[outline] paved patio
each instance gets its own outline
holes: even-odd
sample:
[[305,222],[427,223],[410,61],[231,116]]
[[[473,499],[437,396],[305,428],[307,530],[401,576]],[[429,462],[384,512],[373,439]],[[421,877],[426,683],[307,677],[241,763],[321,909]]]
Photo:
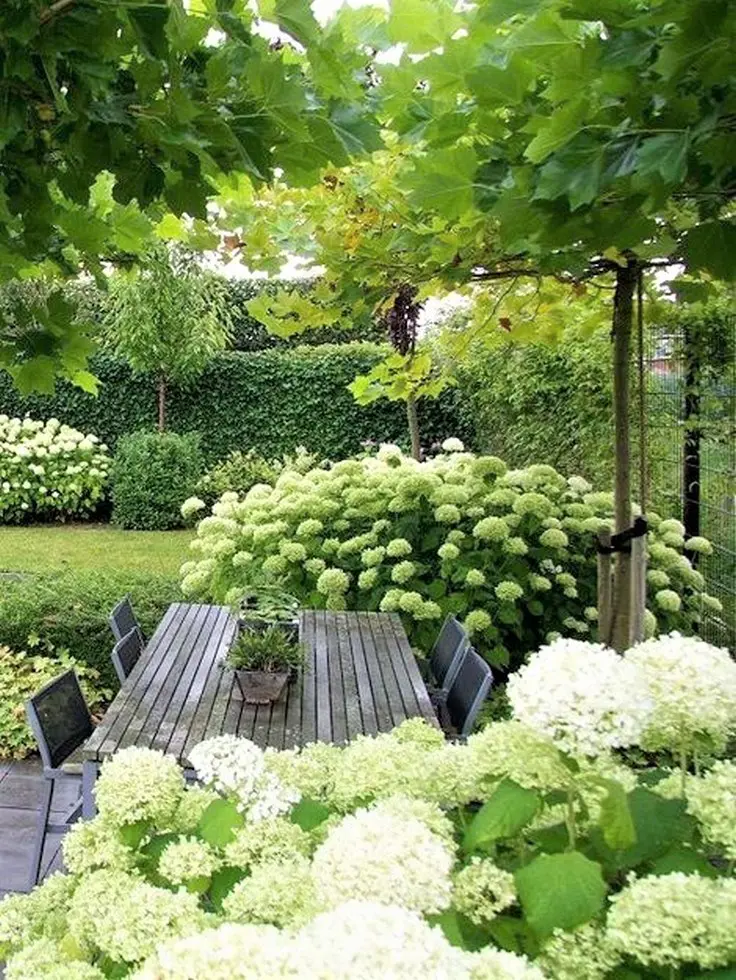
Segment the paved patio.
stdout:
[[[28,887],[28,875],[37,821],[42,783],[40,759],[29,759],[21,761],[0,761],[0,897],[9,892],[26,891]],[[69,777],[59,782],[54,793],[52,812],[52,820],[58,820],[79,795],[79,778]],[[60,835],[49,835],[45,845],[42,872],[46,875],[60,866]]]

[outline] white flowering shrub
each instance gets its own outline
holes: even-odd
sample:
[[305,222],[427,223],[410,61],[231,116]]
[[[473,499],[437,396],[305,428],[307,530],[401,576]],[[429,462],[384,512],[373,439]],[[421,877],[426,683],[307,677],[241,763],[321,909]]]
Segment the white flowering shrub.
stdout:
[[87,514],[93,510],[104,497],[111,460],[106,446],[93,434],[86,435],[52,418],[45,422],[26,418],[12,418],[0,413],[0,523],[17,523],[31,519],[38,520],[60,519]]
[[[62,843],[66,869],[30,893],[0,901],[0,960],[8,958],[7,980],[131,978],[138,980],[480,980],[593,980],[685,978],[736,968],[736,844],[733,815],[736,773],[735,763],[680,753],[691,742],[694,720],[708,714],[674,710],[671,679],[681,657],[694,651],[675,634],[624,658],[596,644],[561,639],[541,649],[510,682],[513,719],[491,724],[462,743],[447,743],[439,730],[416,718],[387,734],[358,738],[344,747],[320,743],[289,751],[262,750],[249,741],[225,735],[196,745],[188,758],[203,786],[187,784],[175,759],[149,749],[126,748],[104,764],[96,789],[98,816],[74,826]],[[618,753],[623,746],[645,746],[653,734],[684,771],[637,769]],[[723,690],[731,681],[719,650],[696,650],[697,664],[711,666]],[[715,723],[723,733],[736,721],[723,700],[714,700]],[[711,736],[711,752],[725,747]]]
[[[256,484],[243,498],[234,492],[225,493],[198,525],[192,557],[181,569],[183,593],[192,598],[235,603],[252,583],[277,582],[308,607],[394,611],[400,613],[415,645],[428,650],[443,618],[449,611],[463,619],[475,645],[494,663],[511,664],[555,634],[585,639],[596,626],[596,532],[612,524],[613,495],[597,492],[581,477],[566,479],[547,465],[512,471],[498,458],[465,453],[458,440],[446,440],[442,455],[419,464],[394,446],[382,446],[377,455],[340,461],[328,469],[284,469],[273,486]],[[677,628],[690,633],[706,603],[717,601],[703,595],[703,578],[683,552],[684,540],[675,523],[653,516],[649,540],[649,629],[665,631]],[[186,501],[186,513],[194,514],[202,501]]]

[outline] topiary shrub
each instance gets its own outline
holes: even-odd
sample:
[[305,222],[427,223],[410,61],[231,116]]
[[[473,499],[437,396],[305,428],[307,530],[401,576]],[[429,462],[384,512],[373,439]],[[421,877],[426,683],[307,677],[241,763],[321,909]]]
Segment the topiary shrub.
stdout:
[[111,462],[105,445],[93,434],[87,435],[52,418],[45,422],[28,418],[11,417],[0,414],[0,522],[19,523],[28,520],[60,520],[87,515],[97,507],[104,497]]
[[98,671],[105,686],[117,686],[109,655],[114,642],[107,620],[110,610],[122,596],[129,593],[137,616],[145,633],[149,636],[160,621],[169,605],[182,597],[177,583],[166,576],[125,572],[75,571],[70,570],[59,573],[25,577],[16,581],[5,581],[0,592],[0,642],[15,650],[26,649],[30,636],[41,651],[51,648],[68,650],[70,655]]
[[[182,566],[184,594],[235,603],[246,587],[264,579],[278,582],[308,607],[400,611],[414,643],[425,650],[431,646],[443,617],[450,612],[462,617],[475,645],[496,665],[518,664],[526,653],[557,633],[585,638],[594,631],[596,617],[596,532],[612,524],[613,494],[596,492],[581,476],[566,479],[548,465],[510,471],[498,457],[467,454],[458,439],[450,439],[441,455],[420,465],[393,446],[382,446],[377,456],[340,461],[329,470],[318,469],[302,474],[286,469],[273,487],[255,486],[242,501],[236,494],[226,495],[199,524],[194,548],[201,558]],[[704,607],[717,601],[702,594],[703,578],[683,553],[682,526],[651,514],[648,629],[692,631]],[[702,538],[690,547],[709,548]]]
[[112,473],[113,523],[127,529],[164,530],[182,526],[180,510],[181,502],[192,494],[202,473],[202,461],[197,438],[192,435],[146,432],[132,433],[120,441]]

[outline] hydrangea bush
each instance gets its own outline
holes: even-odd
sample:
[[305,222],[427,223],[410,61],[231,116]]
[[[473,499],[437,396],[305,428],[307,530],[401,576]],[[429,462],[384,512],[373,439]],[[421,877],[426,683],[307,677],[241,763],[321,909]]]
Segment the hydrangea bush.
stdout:
[[98,505],[104,496],[111,461],[106,446],[93,434],[86,435],[52,418],[45,422],[26,418],[12,418],[0,413],[0,522],[16,523],[31,519],[37,520],[60,519],[87,514]]
[[[399,611],[416,646],[430,648],[442,618],[450,611],[463,619],[475,645],[495,664],[517,663],[522,655],[557,634],[584,639],[596,628],[596,533],[612,524],[613,495],[597,492],[580,476],[566,479],[546,464],[510,471],[499,458],[465,453],[459,440],[448,439],[440,456],[420,464],[386,444],[374,455],[304,472],[286,467],[273,486],[255,485],[244,497],[226,492],[199,525],[192,546],[196,558],[182,566],[182,589],[188,597],[235,603],[249,584],[271,581],[280,583],[307,607]],[[705,607],[718,601],[703,593],[703,578],[687,557],[682,525],[650,514],[648,631],[691,630]],[[185,501],[183,511],[190,516],[203,502]],[[695,540],[700,551],[710,547],[704,539]]]
[[[512,686],[513,719],[492,724],[463,743],[446,742],[441,732],[419,719],[409,719],[391,733],[357,739],[345,747],[319,743],[290,751],[261,750],[251,742],[224,735],[196,746],[189,759],[203,785],[188,785],[174,759],[148,749],[126,748],[103,765],[96,789],[98,817],[75,826],[63,842],[68,875],[56,874],[27,896],[10,896],[0,903],[0,958],[8,956],[7,980],[131,978],[135,980],[427,980],[599,980],[688,978],[736,967],[736,853],[732,828],[736,765],[710,757],[673,782],[669,770],[636,769],[615,755],[621,746],[642,745],[663,709],[671,715],[663,671],[682,669],[692,649],[677,633],[657,641],[668,654],[642,665],[591,643],[587,651],[594,669],[584,670],[584,646],[562,639],[537,652]],[[719,703],[715,754],[736,731],[735,663],[719,677],[731,693]],[[696,704],[671,719],[667,751],[676,758],[683,740],[703,707]],[[536,673],[554,664],[559,675],[544,695],[532,690]],[[628,694],[640,687],[634,705],[607,692],[616,683]]]

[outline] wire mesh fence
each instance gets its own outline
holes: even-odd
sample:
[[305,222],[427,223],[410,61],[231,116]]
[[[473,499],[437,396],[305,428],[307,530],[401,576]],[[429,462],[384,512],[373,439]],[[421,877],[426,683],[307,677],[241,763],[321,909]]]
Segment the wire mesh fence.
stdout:
[[706,351],[684,327],[666,326],[650,331],[646,356],[648,454],[651,509],[664,516],[678,518],[685,524],[686,536],[704,535],[713,543],[713,554],[698,556],[697,568],[705,577],[707,592],[718,600],[722,608],[706,605],[702,611],[701,635],[710,642],[736,650],[736,356],[736,317],[727,327],[728,335],[719,339],[715,350]]

